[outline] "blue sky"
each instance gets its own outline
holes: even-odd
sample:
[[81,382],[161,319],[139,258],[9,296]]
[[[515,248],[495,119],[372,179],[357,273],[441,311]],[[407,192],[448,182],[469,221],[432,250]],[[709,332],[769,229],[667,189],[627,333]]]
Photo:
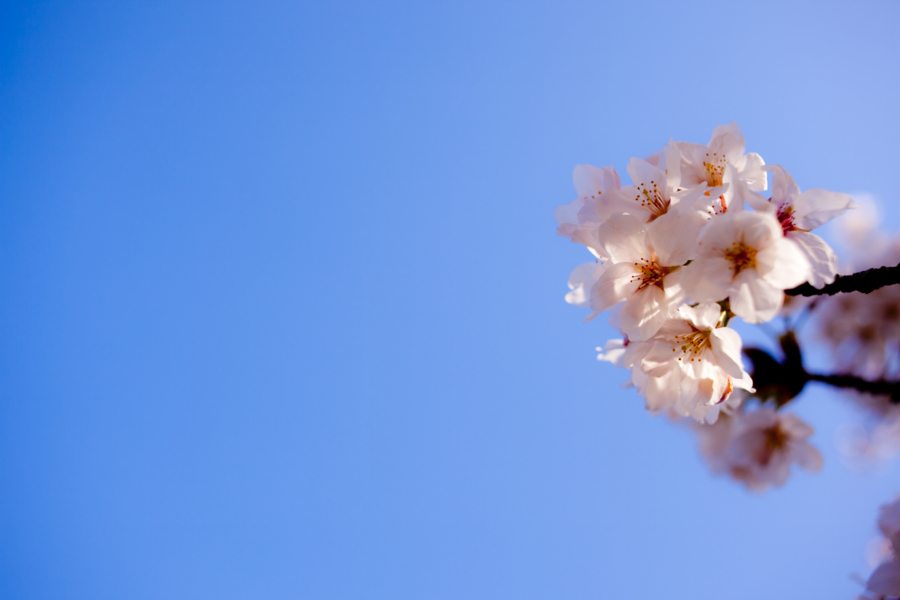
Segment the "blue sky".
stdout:
[[704,143],[717,123],[738,122],[751,150],[790,169],[800,186],[867,192],[881,199],[887,228],[897,226],[900,44],[897,3],[402,3],[9,3],[0,6],[0,560],[0,597],[19,598],[685,598],[852,598],[860,589],[850,574],[868,575],[863,557],[879,505],[900,491],[896,465],[861,474],[846,469],[834,447],[835,430],[856,415],[844,400],[813,387],[797,401],[797,411],[813,424],[826,462],[820,475],[797,474],[784,488],[758,496],[708,474],[688,432],[645,414],[638,395],[619,386],[627,374],[595,360],[594,349],[614,333],[563,302],[567,275],[587,254],[555,233],[554,207],[574,199],[570,170],[578,163],[624,167],[630,157],[656,152],[670,137]]

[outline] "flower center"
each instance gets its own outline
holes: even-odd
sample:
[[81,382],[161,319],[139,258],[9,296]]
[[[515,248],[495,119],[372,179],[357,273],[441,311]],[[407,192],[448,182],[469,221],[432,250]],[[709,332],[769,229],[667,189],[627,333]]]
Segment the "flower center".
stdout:
[[763,439],[763,443],[755,457],[756,460],[760,466],[765,467],[770,463],[774,456],[785,448],[789,440],[789,436],[781,428],[778,424],[773,426],[762,431]]
[[794,221],[795,216],[793,207],[784,203],[777,211],[777,217],[782,227],[784,235],[792,231],[802,231],[806,232],[810,230],[804,229],[797,227]]
[[637,292],[641,291],[653,285],[663,288],[663,279],[671,272],[680,267],[666,267],[661,265],[653,258],[649,260],[643,258],[635,265],[637,272],[632,278],[632,281],[639,280],[640,282],[636,291]]
[[676,353],[679,348],[682,352],[682,356],[677,358],[680,362],[685,356],[689,356],[691,362],[701,360],[701,355],[707,348],[711,348],[711,331],[700,331],[696,329],[688,334],[675,335],[675,344],[677,347],[671,350]]
[[638,192],[634,200],[651,213],[651,221],[666,213],[670,204],[670,200],[666,198],[659,188],[656,181],[650,180],[649,184],[641,183],[635,184]]
[[730,247],[725,250],[725,256],[728,261],[732,263],[733,272],[735,277],[742,271],[746,269],[754,269],[756,266],[756,257],[757,251],[756,249],[746,245],[741,241],[736,241]]
[[723,182],[723,178],[725,169],[727,162],[724,156],[719,157],[717,153],[713,153],[711,159],[709,152],[706,155],[707,160],[702,163],[706,171],[707,177],[707,182],[710,187],[722,186]]

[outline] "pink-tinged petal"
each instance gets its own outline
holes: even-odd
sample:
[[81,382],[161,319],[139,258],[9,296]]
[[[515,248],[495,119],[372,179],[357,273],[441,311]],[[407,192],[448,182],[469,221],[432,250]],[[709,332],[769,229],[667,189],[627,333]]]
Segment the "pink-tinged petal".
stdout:
[[815,287],[820,289],[835,280],[837,259],[835,253],[826,242],[814,234],[800,231],[793,231],[787,234],[788,239],[794,241],[804,254],[811,266],[811,275],[808,282]]
[[782,166],[773,164],[767,165],[764,169],[773,173],[772,201],[776,206],[800,194],[800,190],[791,175]]
[[872,573],[867,582],[866,586],[869,591],[884,596],[900,596],[900,565],[895,558],[894,560],[883,563]]
[[581,198],[597,196],[610,189],[617,189],[621,187],[619,176],[612,167],[597,168],[590,165],[577,165],[573,171],[573,182],[577,193]]
[[739,215],[728,213],[715,218],[708,221],[707,225],[702,229],[698,241],[700,255],[713,252],[718,252],[727,248],[741,236],[741,230],[736,219]]
[[603,348],[595,348],[598,352],[597,360],[609,362],[617,366],[623,366],[622,361],[627,347],[622,339],[614,339],[608,341]]
[[766,213],[776,214],[777,210],[777,206],[762,195],[755,192],[747,192],[744,197],[745,200],[754,211]]
[[[783,237],[782,228],[776,217],[770,214],[757,212],[745,212],[734,214],[732,217],[735,227],[739,233],[736,239],[753,248],[761,248],[769,244],[773,240]],[[732,215],[724,215],[727,217]]]
[[810,230],[814,229],[842,214],[847,210],[855,207],[852,197],[845,194],[819,189],[809,189],[798,196],[793,200],[794,214],[794,224],[798,229]]
[[659,286],[651,285],[642,290],[635,293],[627,300],[620,315],[620,320],[623,330],[631,340],[644,341],[655,335],[660,328],[666,321],[669,310],[669,306],[663,290]]
[[742,340],[740,336],[735,330],[728,327],[713,329],[711,335],[712,347],[712,351],[717,361],[724,371],[731,377],[740,379],[744,376],[744,372],[741,357]]
[[661,265],[670,267],[683,265],[694,255],[697,249],[697,241],[700,231],[707,222],[694,212],[683,214],[671,210],[654,221],[647,226],[648,240],[655,251]]
[[665,171],[667,183],[670,189],[676,189],[680,187],[681,177],[681,164],[682,158],[677,144],[674,140],[670,139],[669,143],[664,146],[659,156],[657,166],[662,165],[662,169]]
[[606,252],[613,263],[625,262],[636,263],[642,260],[651,260],[650,251],[646,243],[646,231],[642,222],[632,215],[619,213],[614,215],[600,226],[598,236]]
[[655,341],[640,362],[640,370],[653,377],[657,377],[669,372],[671,370],[681,370],[680,365],[672,358],[678,353],[673,353],[673,348],[672,344],[662,341]]
[[581,307],[589,307],[590,290],[605,268],[606,263],[589,262],[581,264],[572,271],[569,277],[568,286],[571,291],[566,294],[565,299],[568,303]]
[[590,308],[599,313],[620,302],[624,301],[633,295],[640,283],[634,263],[623,262],[612,264],[605,268],[598,280],[591,289]]
[[715,128],[707,147],[720,155],[724,155],[731,164],[743,156],[745,147],[745,139],[738,125],[734,121],[728,125],[720,125]]
[[782,290],[790,289],[799,285],[806,281],[811,276],[811,269],[810,264],[805,255],[796,242],[789,238],[782,238],[775,241],[774,247],[767,248],[765,252],[774,252],[777,259],[773,267],[766,272],[760,271],[764,279],[771,285]]
[[558,206],[554,211],[554,216],[560,225],[567,224],[577,225],[579,221],[577,217],[578,213],[584,205],[584,200],[580,198],[568,204]]
[[790,453],[791,458],[802,468],[807,471],[815,474],[821,470],[823,463],[823,458],[821,454],[817,449],[805,442],[795,442],[791,444]]
[[720,306],[713,302],[699,304],[695,306],[683,305],[678,308],[678,312],[683,318],[691,323],[697,330],[704,331],[708,331],[715,328],[719,320],[722,311]]
[[685,296],[699,302],[717,302],[723,300],[729,295],[733,274],[732,265],[722,256],[696,258],[690,265],[683,267],[680,282],[684,289]]
[[756,192],[768,190],[766,174],[763,168],[765,164],[761,156],[756,153],[749,153],[744,156],[744,163],[740,169],[740,179],[746,185],[747,189]]
[[649,188],[651,182],[657,184],[661,190],[665,190],[666,176],[658,167],[653,165],[642,159],[636,158],[632,158],[628,165],[627,170],[634,184],[642,183],[647,184]]
[[585,207],[579,214],[579,218],[583,219],[594,218],[598,224],[604,222],[617,213],[627,213],[635,216],[642,222],[648,221],[652,215],[646,210],[636,198],[639,194],[635,186],[628,186],[619,190],[609,190],[595,200],[589,198],[586,202]]
[[669,303],[679,304],[683,302],[685,296],[685,292],[682,283],[683,268],[676,268],[663,278],[663,287]]
[[792,413],[787,413],[782,415],[781,420],[781,426],[783,430],[791,435],[791,437],[798,439],[805,439],[809,437],[814,433],[814,429],[796,415]]
[[731,310],[748,323],[755,324],[769,321],[777,315],[783,304],[783,290],[774,287],[768,283],[754,271],[747,269],[738,274],[733,283],[731,295],[729,295]]
[[677,399],[678,395],[675,390],[679,390],[679,382],[681,375],[677,369],[674,369],[658,376],[651,377],[646,381],[644,389],[646,409],[652,413],[656,414],[673,406]]

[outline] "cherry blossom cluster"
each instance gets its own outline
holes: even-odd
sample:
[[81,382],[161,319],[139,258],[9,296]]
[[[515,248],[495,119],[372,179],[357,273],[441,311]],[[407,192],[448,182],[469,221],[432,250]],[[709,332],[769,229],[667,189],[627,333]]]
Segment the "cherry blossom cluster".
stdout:
[[[599,358],[631,370],[630,381],[644,398],[648,411],[692,417],[699,422],[714,423],[722,412],[733,412],[742,397],[734,391],[754,392],[753,383],[741,360],[742,337],[728,324],[735,315],[748,323],[763,323],[776,317],[783,307],[784,291],[807,282],[819,288],[835,280],[837,259],[831,248],[811,231],[854,206],[850,196],[818,189],[801,192],[788,171],[777,165],[766,165],[757,153],[745,153],[745,140],[737,124],[716,126],[708,145],[670,141],[659,152],[645,159],[632,158],[626,169],[633,183],[624,186],[613,167],[576,166],[573,174],[578,199],[555,210],[559,234],[587,247],[595,259],[574,269],[569,279],[567,302],[592,309],[588,321],[604,311],[612,312],[611,322],[623,336],[606,344]],[[748,485],[758,488],[781,480],[784,460],[814,468],[819,459],[807,450],[802,440],[809,435],[804,425],[765,410],[754,416],[731,416],[730,442],[756,456],[757,460],[724,464],[720,467],[739,474]],[[761,194],[768,190],[767,172],[773,175],[771,194]]]
[[881,507],[878,522],[878,527],[883,535],[884,539],[876,560],[880,563],[873,572],[866,583],[867,595],[860,596],[860,600],[883,600],[900,597],[900,498],[890,503]]

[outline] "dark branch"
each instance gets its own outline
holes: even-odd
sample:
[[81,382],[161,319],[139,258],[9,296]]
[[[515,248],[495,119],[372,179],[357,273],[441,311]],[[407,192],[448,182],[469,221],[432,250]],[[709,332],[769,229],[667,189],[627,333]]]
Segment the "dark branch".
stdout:
[[890,396],[892,403],[900,403],[900,381],[891,381],[881,380],[871,381],[848,375],[831,375],[809,374],[809,380],[825,383],[839,388],[852,389],[874,395],[881,395]]
[[871,269],[848,275],[838,275],[833,283],[826,286],[819,290],[808,283],[803,284],[795,288],[784,291],[788,296],[804,296],[831,295],[856,291],[868,294],[875,290],[888,285],[900,284],[900,265],[892,267],[883,267]]
[[868,380],[850,375],[829,375],[808,373],[803,366],[799,346],[792,332],[788,332],[779,339],[784,356],[783,360],[779,361],[763,350],[756,348],[745,348],[744,353],[753,364],[751,374],[756,390],[755,395],[764,400],[773,400],[778,407],[786,404],[799,394],[808,382],[813,381],[824,383],[838,388],[851,389],[870,394],[889,396],[893,403],[900,404],[900,381]]

